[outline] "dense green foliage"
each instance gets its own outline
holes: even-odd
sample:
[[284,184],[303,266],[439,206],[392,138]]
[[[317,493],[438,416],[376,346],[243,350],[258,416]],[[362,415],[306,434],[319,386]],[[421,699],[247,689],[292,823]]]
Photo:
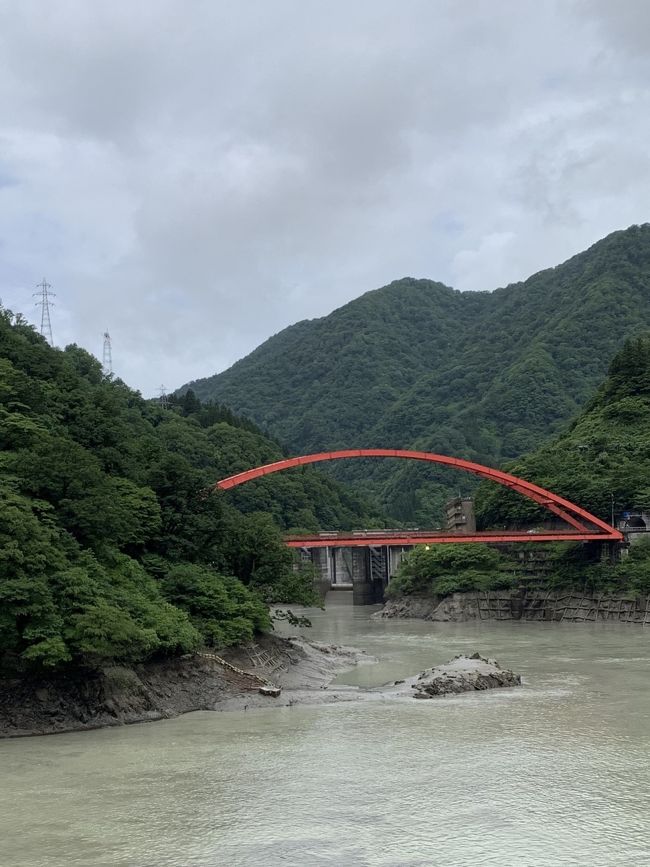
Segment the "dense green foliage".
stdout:
[[555,546],[556,550],[551,552],[552,569],[546,582],[549,589],[577,589],[585,593],[605,593],[623,591],[632,595],[642,595],[650,593],[650,541],[644,538],[638,538],[619,561],[613,563],[606,559],[602,559],[600,546],[588,544],[564,544]]
[[[514,545],[503,551],[476,544],[419,546],[411,551],[402,562],[388,589],[388,595],[392,598],[410,595],[441,596],[456,592],[499,590],[525,585],[527,576],[523,563],[516,554],[522,546]],[[643,539],[632,545],[620,561],[613,562],[602,558],[599,544],[560,543],[544,546],[545,562],[549,573],[535,584],[549,590],[578,590],[586,594],[618,592],[622,591],[634,595],[650,594],[650,540]]]
[[[301,322],[276,335],[224,373],[191,384],[199,397],[217,399],[252,418],[297,453],[333,448],[373,446],[428,449],[496,465],[534,449],[563,427],[593,394],[605,374],[607,363],[626,338],[650,328],[650,224],[615,233],[558,267],[541,272],[524,282],[490,292],[460,292],[427,280],[403,279],[361,297],[321,319]],[[334,473],[374,492],[394,517],[431,526],[438,522],[442,503],[452,487],[470,490],[474,480],[420,464],[386,461],[332,464]]]
[[[636,507],[650,507],[650,336],[629,339],[611,363],[608,377],[582,412],[565,431],[537,450],[506,466],[507,470],[556,492],[606,520],[610,519],[613,504],[616,512]],[[482,484],[477,493],[476,503],[477,515],[481,526],[500,526],[507,522],[531,523],[543,516],[534,504],[500,487]]]
[[596,589],[616,591],[623,590],[636,595],[650,594],[650,544],[644,540],[630,547],[628,557],[613,566],[607,563],[600,563],[592,565],[585,571],[584,576]]
[[511,586],[513,581],[513,565],[494,548],[473,544],[445,544],[429,546],[419,546],[413,549],[401,563],[397,574],[389,586],[389,595],[393,597],[410,594],[441,595],[462,591],[497,589]]
[[228,644],[250,638],[254,631],[270,627],[267,602],[308,601],[311,597],[311,575],[293,571],[293,558],[281,539],[281,528],[353,527],[371,521],[358,500],[309,468],[256,482],[231,493],[214,493],[210,487],[218,478],[281,457],[281,450],[251,423],[216,405],[202,405],[191,393],[168,408],[146,401],[119,381],[104,377],[98,360],[74,345],[61,352],[48,346],[21,318],[0,310],[0,665],[6,669],[69,664],[99,664],[112,659],[130,661],[191,650],[201,644]]
[[[530,454],[506,466],[512,473],[531,480],[577,503],[606,521],[624,511],[650,508],[650,336],[628,339],[611,363],[608,376],[593,398],[565,432]],[[650,592],[650,546],[640,543],[631,546],[629,557],[614,566],[600,560],[597,549],[579,545],[560,550],[554,560],[552,585],[582,587],[588,590],[624,590],[636,593]],[[479,487],[476,497],[476,512],[481,527],[518,523],[528,527],[549,518],[547,514],[529,501],[500,487],[485,484]]]

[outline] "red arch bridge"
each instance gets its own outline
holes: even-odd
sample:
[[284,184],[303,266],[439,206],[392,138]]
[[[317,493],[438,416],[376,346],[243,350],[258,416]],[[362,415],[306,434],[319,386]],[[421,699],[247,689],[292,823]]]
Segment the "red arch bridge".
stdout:
[[214,489],[228,490],[255,479],[287,469],[329,460],[372,457],[399,458],[429,462],[462,470],[503,485],[542,506],[561,522],[561,528],[534,532],[519,530],[464,532],[405,530],[367,530],[347,533],[337,532],[303,536],[285,536],[288,547],[299,549],[320,568],[324,580],[334,587],[350,587],[354,589],[355,603],[367,604],[382,600],[384,588],[406,550],[417,544],[472,543],[508,544],[518,542],[595,541],[612,543],[624,541],[622,533],[579,506],[537,485],[499,470],[459,458],[419,451],[374,448],[323,452],[286,459],[242,472],[217,482]]

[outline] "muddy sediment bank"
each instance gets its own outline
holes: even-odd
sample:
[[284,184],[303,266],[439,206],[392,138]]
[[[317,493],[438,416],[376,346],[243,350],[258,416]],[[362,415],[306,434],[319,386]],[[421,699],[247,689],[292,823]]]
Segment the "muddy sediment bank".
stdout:
[[464,622],[476,620],[515,620],[561,622],[615,622],[650,626],[650,596],[633,596],[628,593],[596,594],[582,594],[578,591],[518,590],[452,593],[446,596],[406,596],[389,600],[373,617],[382,618],[413,618],[441,622]]
[[[284,705],[317,699],[330,701],[345,698],[345,690],[335,691],[324,696],[322,691],[338,673],[352,667],[366,657],[362,651],[298,639],[286,639],[266,634],[253,645],[230,650],[222,655],[231,667],[220,665],[216,657],[196,655],[133,666],[112,666],[96,671],[80,671],[49,678],[0,680],[0,738],[60,733],[164,719],[199,710],[224,710]],[[283,687],[277,699],[259,694],[260,685],[267,682]]]
[[424,671],[416,678],[410,680],[413,697],[419,699],[430,699],[437,696],[499,688],[508,688],[521,685],[521,676],[508,669],[502,668],[496,660],[484,657],[477,652],[469,656],[460,654],[449,662]]
[[[367,688],[331,684],[336,675],[361,663],[373,663],[377,660],[354,648],[311,641],[301,638],[284,639],[267,635],[254,645],[230,650],[227,660],[214,654],[196,655],[131,668],[114,666],[102,670],[39,680],[0,680],[0,738],[52,734],[166,719],[196,710],[231,711],[298,705],[316,705],[347,701],[368,701],[422,698],[516,685],[521,682],[519,676],[477,653],[467,656],[459,655],[449,662],[426,670],[417,675],[379,687]],[[280,688],[279,694],[266,695],[259,689],[268,683]]]

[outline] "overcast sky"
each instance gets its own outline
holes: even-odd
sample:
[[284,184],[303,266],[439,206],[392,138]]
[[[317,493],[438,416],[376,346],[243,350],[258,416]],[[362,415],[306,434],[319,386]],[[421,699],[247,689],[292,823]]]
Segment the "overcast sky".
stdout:
[[115,373],[147,395],[226,368],[269,336],[299,319],[324,315],[350,299],[402,276],[431,277],[463,290],[494,289],[566,259],[614,229],[650,220],[650,3],[645,0],[454,0],[113,0],[101,3],[84,0],[0,0],[0,295],[5,305],[37,320],[31,292],[44,275],[57,294],[52,320],[55,344],[77,342],[101,357],[102,331],[112,334]]

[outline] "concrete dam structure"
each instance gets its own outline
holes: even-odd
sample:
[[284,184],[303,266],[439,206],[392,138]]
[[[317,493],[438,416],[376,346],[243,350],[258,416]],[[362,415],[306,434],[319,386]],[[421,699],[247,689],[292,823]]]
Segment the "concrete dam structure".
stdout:
[[313,562],[319,574],[318,585],[323,591],[334,590],[352,590],[354,605],[370,605],[383,603],[385,590],[390,580],[395,574],[404,555],[411,547],[382,545],[363,547],[322,547],[310,549],[301,548],[301,556],[304,560]]

